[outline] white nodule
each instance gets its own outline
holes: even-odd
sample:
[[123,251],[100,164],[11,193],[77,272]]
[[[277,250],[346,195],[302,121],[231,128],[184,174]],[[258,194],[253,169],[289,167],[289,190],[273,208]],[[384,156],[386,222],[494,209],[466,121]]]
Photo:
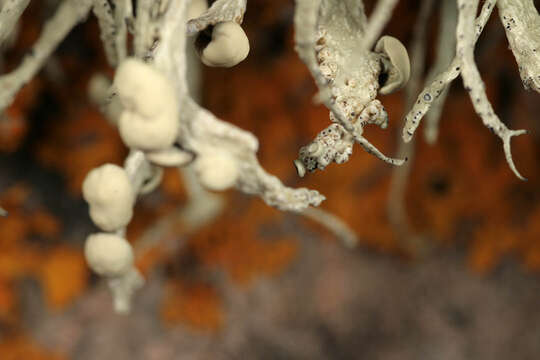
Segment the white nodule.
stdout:
[[159,71],[152,66],[134,58],[128,58],[121,63],[115,74],[114,85],[124,109],[118,123],[120,135],[127,146],[143,150],[155,150],[167,148],[173,144],[177,137],[179,128],[179,112],[175,89],[167,78]]
[[133,213],[133,206],[135,199],[135,195],[128,177],[125,171],[122,167],[112,164],[106,164],[90,171],[87,175],[83,183],[83,197],[89,203],[90,216],[96,225],[105,231],[115,231],[127,225],[131,220]]
[[233,21],[218,23],[213,29],[211,42],[202,50],[201,59],[205,65],[213,67],[231,67],[236,65],[246,58],[250,50],[249,41],[245,33],[240,25]]
[[210,190],[221,191],[231,188],[235,185],[239,175],[239,170],[237,160],[231,155],[222,151],[217,150],[210,152],[210,151],[200,154],[194,164],[195,171],[202,185]]
[[134,257],[131,245],[123,238],[115,234],[103,233],[96,233],[88,236],[86,240],[84,251],[86,260],[92,270],[98,274],[103,276],[112,277],[120,276],[126,273],[133,265],[133,261]]

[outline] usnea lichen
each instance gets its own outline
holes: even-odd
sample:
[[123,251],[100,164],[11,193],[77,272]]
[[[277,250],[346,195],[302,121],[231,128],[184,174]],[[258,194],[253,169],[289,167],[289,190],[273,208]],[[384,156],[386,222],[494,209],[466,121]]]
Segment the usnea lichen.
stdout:
[[[249,52],[249,40],[241,28],[248,0],[215,0],[210,5],[204,0],[65,0],[59,4],[55,14],[49,19],[37,41],[16,69],[0,77],[0,111],[10,105],[18,91],[41,69],[50,55],[76,24],[92,14],[97,18],[106,58],[116,72],[114,79],[96,77],[90,84],[92,97],[119,131],[130,152],[123,166],[108,164],[92,171],[86,179],[84,194],[89,204],[92,219],[103,232],[87,237],[87,261],[93,269],[107,278],[118,311],[129,311],[131,295],[142,285],[142,278],[132,263],[132,249],[124,237],[137,196],[153,191],[159,184],[163,167],[177,167],[191,178],[188,188],[193,202],[211,198],[207,190],[220,191],[231,188],[260,197],[269,205],[284,211],[293,211],[323,224],[352,247],[356,241],[354,233],[336,217],[316,208],[326,198],[316,190],[287,187],[276,177],[267,173],[257,161],[258,140],[254,135],[219,119],[196,102],[195,80],[191,54],[198,53],[203,64],[211,66],[232,67],[245,59]],[[352,155],[354,144],[358,143],[364,150],[391,165],[402,166],[407,159],[386,156],[364,137],[364,128],[370,124],[385,128],[391,120],[377,95],[390,93],[404,87],[411,73],[408,51],[398,39],[381,33],[397,6],[398,0],[379,0],[368,19],[362,0],[296,0],[294,20],[296,51],[312,75],[318,88],[316,100],[327,107],[331,124],[320,132],[312,142],[302,147],[294,164],[300,176],[317,169],[323,170],[332,162],[343,164]],[[540,18],[532,0],[485,0],[477,17],[478,0],[464,1],[442,0],[441,10],[443,14],[437,59],[424,89],[420,91],[405,118],[402,138],[406,143],[411,140],[423,117],[428,114],[427,138],[432,141],[436,140],[438,119],[450,84],[460,75],[474,107],[483,124],[502,139],[505,156],[511,170],[520,178],[510,152],[510,139],[526,131],[508,129],[493,112],[474,60],[474,47],[496,5],[525,88],[540,90]],[[0,45],[14,32],[18,20],[30,0],[3,1],[0,13]],[[207,218],[216,211],[213,207],[206,213],[200,210],[191,218]],[[117,258],[102,257],[101,251],[118,254]],[[411,55],[413,69],[418,63],[417,57]],[[433,4],[433,0],[423,0],[423,4]]]

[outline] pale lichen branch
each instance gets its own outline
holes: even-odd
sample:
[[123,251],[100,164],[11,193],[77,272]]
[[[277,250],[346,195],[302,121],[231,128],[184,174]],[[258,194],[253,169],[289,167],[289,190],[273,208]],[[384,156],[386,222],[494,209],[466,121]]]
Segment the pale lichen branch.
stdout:
[[75,26],[88,15],[92,5],[92,0],[66,0],[61,3],[52,18],[47,21],[38,39],[32,48],[27,54],[20,65],[14,70],[8,74],[0,76],[0,112],[10,105],[18,91],[35,76],[45,63],[45,62],[60,43]]
[[186,17],[185,5],[176,3],[170,4],[164,20],[164,25],[161,30],[161,42],[156,50],[155,59],[155,65],[172,80],[176,88],[182,110],[180,117],[181,126],[178,137],[178,141],[185,149],[197,154],[202,154],[213,151],[226,153],[236,162],[239,172],[235,185],[238,190],[259,196],[268,204],[282,210],[300,211],[311,205],[316,207],[326,198],[316,191],[303,188],[293,189],[285,186],[275,177],[267,173],[259,164],[255,154],[258,148],[258,141],[252,134],[217,118],[210,112],[196,104],[189,95],[186,78],[185,44],[186,36],[180,36],[185,25]]
[[116,45],[117,25],[115,21],[113,10],[109,2],[102,0],[93,0],[93,12],[97,19],[100,30],[100,35],[106,57],[109,65],[116,66],[118,62],[118,55]]
[[12,0],[8,1],[0,1],[0,46],[4,44],[4,41],[9,38],[12,32],[13,32],[20,17],[28,5],[31,0]]
[[376,5],[371,15],[368,20],[367,26],[362,41],[363,46],[365,50],[370,50],[378,39],[379,39],[384,28],[390,19],[393,13],[393,11],[399,0],[379,0]]
[[505,29],[506,35],[511,49],[513,53],[519,68],[519,72],[525,89],[531,89],[540,93],[540,16],[533,0],[499,0],[497,4],[500,20]]
[[309,207],[299,213],[312,221],[313,221],[322,225],[329,230],[348,248],[355,248],[358,244],[358,237],[354,231],[340,218],[333,214],[320,208]]
[[475,39],[474,16],[476,12],[478,4],[478,0],[468,1],[462,0],[458,0],[458,13],[457,36],[456,53],[461,62],[463,68],[461,73],[465,89],[468,91],[475,110],[482,120],[485,126],[494,132],[502,140],[506,159],[511,169],[518,178],[522,180],[526,180],[517,170],[513,161],[511,152],[510,143],[512,137],[527,133],[527,130],[510,130],[501,121],[495,113],[487,97],[485,90],[485,86],[481,78],[474,59],[474,49]]
[[[450,83],[458,77],[461,73],[461,59],[456,55],[453,60],[446,70],[439,74],[432,80],[430,84],[423,89],[418,96],[416,101],[412,108],[405,117],[405,123],[402,136],[404,141],[407,142],[411,140],[423,117],[429,111],[435,100],[441,96]],[[483,5],[481,12],[474,22],[474,43],[476,43],[486,24],[497,0],[486,0]]]
[[[455,55],[455,30],[457,22],[457,8],[455,0],[442,0],[440,7],[439,28],[438,32],[436,54],[435,61],[426,78],[426,87],[439,74],[448,68]],[[424,137],[427,143],[434,144],[438,138],[439,122],[445,102],[451,86],[450,82],[442,91],[438,98],[434,99],[431,105],[430,111],[426,112],[426,120],[424,126]]]
[[233,21],[239,24],[243,22],[244,14],[246,10],[247,0],[216,0],[208,10],[195,19],[188,19],[187,28],[187,35],[193,35],[205,29],[209,26],[216,25],[217,23],[224,22]]
[[[415,153],[415,140],[407,143],[398,140],[399,144],[398,154],[408,159],[407,163],[399,167],[394,168],[391,180],[387,206],[388,220],[394,229],[404,248],[414,254],[418,252],[421,245],[420,238],[414,234],[409,222],[406,207],[406,192]],[[421,81],[426,59],[427,37],[427,28],[434,5],[435,0],[423,0],[421,4],[420,10],[414,26],[412,42],[410,46],[410,56],[412,65],[410,78],[405,88],[405,106],[410,107],[414,101],[421,85]],[[455,0],[448,0],[447,1],[452,2]]]
[[[392,165],[401,165],[405,160],[387,157],[362,136],[363,126],[368,123],[377,123],[385,128],[387,120],[384,109],[375,99],[379,85],[377,79],[381,69],[380,60],[382,56],[363,49],[359,45],[363,35],[365,16],[357,15],[364,10],[362,1],[356,3],[327,0],[297,0],[294,19],[296,51],[310,71],[319,89],[317,97],[330,111],[330,119],[339,125],[353,137],[354,141],[360,144],[367,152]],[[364,109],[376,109],[377,117],[372,114],[361,120]],[[301,157],[295,164],[305,163],[305,157]],[[341,21],[335,21],[336,17],[340,17]]]

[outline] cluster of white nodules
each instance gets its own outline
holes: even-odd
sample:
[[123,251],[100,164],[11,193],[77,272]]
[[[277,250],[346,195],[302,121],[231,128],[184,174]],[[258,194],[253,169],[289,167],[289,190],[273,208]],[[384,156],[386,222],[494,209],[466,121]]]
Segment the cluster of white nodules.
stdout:
[[85,245],[85,258],[91,269],[98,274],[107,278],[110,282],[123,284],[123,292],[113,291],[116,312],[128,312],[132,293],[143,284],[143,279],[133,265],[133,249],[126,239],[119,235],[132,218],[135,199],[135,193],[125,170],[121,167],[111,164],[105,164],[89,172],[83,183],[83,196],[89,205],[90,216],[94,223],[105,232],[88,235]]
[[199,50],[201,60],[205,65],[213,67],[231,67],[236,65],[242,61],[248,56],[250,48],[249,41],[245,33],[240,25],[233,21],[221,22],[215,25],[212,30],[211,40],[204,48]]
[[173,145],[176,140],[179,129],[179,109],[174,88],[170,82],[162,73],[152,66],[134,58],[128,58],[122,62],[116,71],[113,85],[124,108],[119,120],[119,132],[125,144],[131,148],[147,151],[163,150]]
[[352,135],[345,130],[341,125],[334,123],[318,134],[314,141],[299,149],[299,157],[294,163],[299,176],[303,177],[306,171],[312,172],[317,169],[322,170],[333,161],[339,164],[346,162],[351,154],[354,141]]
[[[332,87],[332,100],[347,122],[351,124],[357,137],[363,133],[363,127],[368,124],[376,124],[386,129],[388,121],[388,117],[380,101],[374,99],[377,93],[377,87],[373,85],[377,83],[376,79],[379,72],[383,71],[380,67],[377,56],[373,57],[372,61],[364,60],[368,65],[365,67],[371,70],[367,73],[359,74],[344,68],[338,75],[338,59],[335,52],[328,45],[329,34],[324,28],[319,27],[317,33],[317,40],[315,46],[316,57],[318,65],[322,75]],[[335,115],[330,111],[330,119],[334,122],[338,122]],[[368,96],[359,96],[366,91]],[[399,71],[393,71],[396,73],[402,73]]]
[[318,65],[322,75],[329,83],[333,83],[335,81],[338,67],[337,62],[333,54],[333,53],[327,45],[327,41],[326,36],[328,36],[327,32],[322,28],[319,27],[317,33],[317,39],[315,47],[316,57]]
[[209,190],[218,191],[226,190],[234,186],[237,182],[240,172],[238,161],[232,155],[225,151],[213,149],[206,151],[201,151],[193,165],[196,174],[201,184]]
[[[355,136],[362,136],[364,127],[369,124],[377,125],[383,129],[387,128],[388,124],[388,115],[384,107],[380,101],[376,99],[371,101],[365,106],[358,102],[353,102],[351,103],[346,100],[339,99],[338,103],[348,116],[347,119],[353,126]],[[330,112],[330,120],[337,124],[337,120],[332,112]]]

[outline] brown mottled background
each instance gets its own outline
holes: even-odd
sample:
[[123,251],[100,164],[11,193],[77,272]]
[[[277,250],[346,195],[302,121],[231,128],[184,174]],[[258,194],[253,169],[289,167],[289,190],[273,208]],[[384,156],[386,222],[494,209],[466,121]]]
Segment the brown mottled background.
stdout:
[[[265,168],[291,186],[309,186],[328,196],[322,206],[344,218],[360,236],[360,247],[348,251],[325,230],[307,220],[266,207],[260,200],[228,191],[226,211],[205,228],[188,235],[182,223],[172,223],[156,246],[136,260],[149,280],[135,299],[133,313],[127,317],[113,314],[106,286],[87,269],[81,252],[85,236],[94,230],[79,188],[88,170],[105,162],[121,163],[127,152],[116,131],[89,102],[85,91],[89,78],[98,71],[113,75],[105,63],[94,18],[80,26],[65,40],[40,75],[24,88],[0,122],[0,203],[11,215],[0,219],[0,360],[68,359],[398,359],[540,359],[540,126],[540,94],[525,91],[496,13],[477,46],[477,60],[495,110],[509,127],[530,129],[530,134],[512,140],[513,152],[517,167],[530,181],[518,181],[506,165],[500,140],[488,131],[475,114],[460,81],[456,81],[444,110],[439,143],[430,147],[419,137],[407,198],[410,222],[424,239],[424,257],[411,257],[388,223],[385,206],[392,169],[356,147],[350,162],[298,179],[292,163],[300,146],[308,143],[328,122],[328,111],[311,103],[316,89],[307,70],[294,54],[292,38],[293,0],[250,0],[245,25],[252,47],[249,58],[234,69],[205,69],[203,103],[220,117],[253,132],[260,140],[259,159]],[[169,170],[160,189],[139,202],[127,236],[134,243],[160,219],[179,211],[187,199],[178,173]],[[49,12],[44,2],[34,1],[24,15],[20,35],[14,47],[5,52],[3,73],[13,68],[36,39]],[[367,137],[388,154],[394,154],[404,112],[402,93],[381,98],[389,113],[392,125],[386,130],[368,128]],[[401,1],[395,17],[386,32],[409,44],[418,1]],[[430,33],[436,34],[438,19],[433,16]],[[433,60],[433,45],[428,52],[428,67]]]

